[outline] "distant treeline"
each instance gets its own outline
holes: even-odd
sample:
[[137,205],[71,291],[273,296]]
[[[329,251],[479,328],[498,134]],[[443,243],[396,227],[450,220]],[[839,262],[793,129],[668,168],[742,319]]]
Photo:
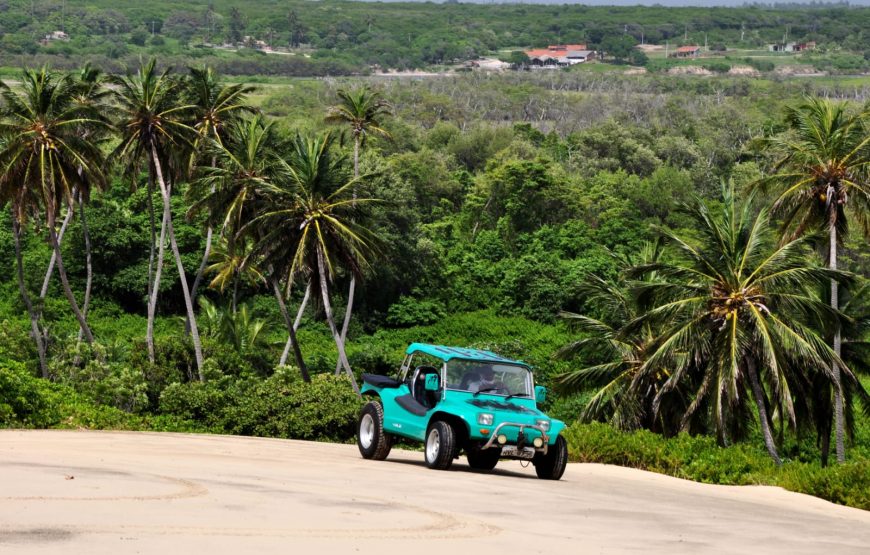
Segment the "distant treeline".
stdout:
[[[228,73],[235,72],[232,66],[222,67],[219,58],[233,59],[239,55],[227,50],[211,50],[212,45],[246,46],[252,51],[265,48],[288,49],[312,62],[277,60],[291,55],[271,55],[268,61],[249,56],[248,63],[263,68],[263,73],[331,73],[344,66],[317,65],[319,59],[358,68],[376,66],[405,69],[464,60],[506,49],[518,49],[555,43],[586,43],[593,48],[614,37],[626,37],[637,43],[726,45],[730,47],[763,48],[776,41],[816,41],[821,49],[842,49],[862,53],[870,49],[870,8],[845,5],[779,5],[772,7],[715,8],[620,7],[569,5],[382,3],[343,1],[305,2],[301,0],[282,2],[223,0],[193,0],[182,5],[168,0],[156,0],[145,3],[120,3],[107,0],[67,3],[60,0],[1,0],[0,5],[0,53],[7,55],[45,55],[59,67],[69,58],[105,58],[105,68],[111,69],[111,60],[156,56],[215,57],[208,61]],[[67,33],[46,41],[44,37],[58,31]]]

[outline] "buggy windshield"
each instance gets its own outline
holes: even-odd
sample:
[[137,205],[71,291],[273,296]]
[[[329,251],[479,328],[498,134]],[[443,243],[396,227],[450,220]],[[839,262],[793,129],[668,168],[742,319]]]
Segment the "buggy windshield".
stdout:
[[453,359],[447,363],[447,389],[517,397],[532,397],[532,380],[531,371],[527,368],[522,366],[499,363]]

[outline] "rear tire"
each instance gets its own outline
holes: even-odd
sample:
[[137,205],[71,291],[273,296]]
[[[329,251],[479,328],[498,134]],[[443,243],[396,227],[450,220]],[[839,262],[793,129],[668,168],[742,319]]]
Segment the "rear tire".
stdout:
[[384,418],[382,405],[378,402],[368,402],[361,411],[358,428],[358,448],[364,459],[384,460],[390,452],[393,438],[384,432]]
[[456,455],[457,447],[456,434],[453,428],[449,423],[442,421],[436,421],[430,425],[426,438],[424,453],[425,461],[428,467],[437,470],[445,470],[449,469]]
[[466,456],[469,466],[473,469],[485,471],[490,471],[494,469],[499,460],[501,452],[500,448],[493,448],[482,450],[478,447],[471,447],[466,450]]
[[550,446],[546,455],[537,454],[533,461],[537,476],[542,479],[553,480],[559,480],[562,476],[566,468],[568,456],[567,442],[561,435],[557,437],[555,444]]

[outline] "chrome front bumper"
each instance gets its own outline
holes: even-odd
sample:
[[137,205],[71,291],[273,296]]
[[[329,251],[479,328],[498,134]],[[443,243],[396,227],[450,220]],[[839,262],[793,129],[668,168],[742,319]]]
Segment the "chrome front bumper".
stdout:
[[496,426],[489,439],[483,446],[481,449],[486,449],[491,448],[496,441],[500,431],[504,427],[518,427],[520,433],[524,433],[524,429],[533,429],[539,432],[544,443],[543,446],[540,450],[543,454],[547,453],[549,441],[549,437],[546,431],[538,425],[524,424],[512,422],[502,422]]

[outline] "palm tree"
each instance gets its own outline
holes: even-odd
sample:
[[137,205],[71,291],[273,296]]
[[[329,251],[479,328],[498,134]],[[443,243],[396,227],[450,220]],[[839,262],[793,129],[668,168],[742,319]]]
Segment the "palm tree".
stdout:
[[[107,103],[111,93],[104,85],[105,79],[103,73],[97,68],[92,67],[90,63],[86,63],[78,74],[78,86],[74,101],[92,112],[105,113],[110,109]],[[85,191],[77,191],[77,199],[85,247],[86,281],[82,311],[86,318],[89,309],[93,279],[93,270],[91,253],[92,249],[86,214],[86,206],[89,200],[84,196],[90,190],[86,187]],[[80,133],[83,138],[95,142],[104,140],[108,135],[109,128],[83,125],[80,129]],[[82,340],[82,334],[80,329],[78,341]]]
[[[359,390],[346,356],[344,343],[334,321],[330,299],[329,285],[333,282],[340,267],[359,278],[371,255],[374,236],[359,223],[362,213],[360,208],[373,199],[352,199],[352,189],[356,182],[344,178],[342,157],[333,155],[333,136],[328,133],[313,137],[297,136],[290,146],[290,152],[286,168],[287,180],[265,187],[266,197],[262,213],[251,223],[264,231],[254,250],[276,274],[282,276],[290,283],[301,276],[307,277],[313,293],[320,294],[326,318],[337,347],[340,361],[352,383],[355,391]],[[289,318],[285,316],[288,326],[292,328]]]
[[18,188],[16,183],[11,182],[8,178],[12,175],[4,173],[0,177],[0,204],[10,203],[12,227],[16,260],[16,275],[21,296],[29,316],[31,327],[31,336],[36,344],[41,373],[44,378],[49,378],[46,354],[46,349],[41,329],[39,325],[39,313],[33,303],[27,290],[24,274],[24,268],[21,244],[21,237],[22,233],[21,224],[26,218],[27,207],[32,204],[29,199],[23,198],[29,193],[26,189]]
[[[842,303],[840,309],[844,316],[840,330],[842,341],[842,361],[856,374],[870,375],[870,308],[868,297],[870,293],[870,281],[864,280],[847,288],[841,298]],[[815,413],[814,417],[819,423],[818,427],[822,466],[827,466],[833,421],[832,392],[831,383],[815,383],[809,392]],[[870,415],[870,399],[863,389],[854,387],[849,380],[843,382],[844,393],[844,433],[849,436],[854,436],[854,397],[861,397],[865,414]],[[834,333],[827,333],[826,338],[830,341]]]
[[119,106],[120,116],[118,128],[122,130],[120,143],[114,151],[114,155],[127,161],[128,165],[137,168],[143,158],[147,160],[150,179],[158,184],[163,202],[163,218],[157,268],[149,302],[149,319],[147,340],[150,360],[154,361],[153,324],[164,246],[163,235],[167,234],[179,274],[192,336],[200,381],[205,379],[202,372],[203,354],[192,302],[186,276],[174,232],[171,211],[171,184],[165,179],[164,164],[189,142],[195,131],[184,122],[194,107],[181,103],[181,83],[169,75],[168,70],[160,73],[156,70],[156,60],[152,60],[141,67],[135,76],[130,75],[113,79],[115,97]]
[[745,398],[754,399],[757,418],[767,450],[775,462],[780,463],[771,428],[769,407],[778,406],[792,426],[797,426],[793,394],[808,373],[822,375],[827,381],[834,382],[833,365],[838,364],[858,388],[860,384],[811,324],[830,323],[840,315],[815,295],[814,288],[832,278],[844,279],[844,273],[807,264],[805,238],[794,239],[772,248],[768,211],[753,212],[751,197],[740,206],[729,189],[725,191],[723,212],[717,219],[700,199],[688,210],[700,239],[694,243],[666,230],[661,233],[681,257],[675,261],[641,265],[634,269],[635,273],[657,271],[661,281],[640,285],[636,294],[655,300],[654,308],[628,325],[626,329],[637,329],[646,324],[663,326],[639,372],[641,376],[669,368],[670,376],[656,396],[657,400],[687,380],[699,384],[683,418],[685,422],[705,407],[721,442],[726,443],[746,413]]
[[[103,157],[96,141],[86,140],[81,130],[105,128],[108,124],[104,116],[92,107],[75,101],[82,86],[69,76],[60,76],[44,68],[38,70],[25,70],[22,76],[20,95],[0,81],[0,94],[4,100],[0,115],[0,130],[6,138],[0,157],[0,170],[3,176],[16,186],[31,191],[26,194],[11,194],[17,203],[17,218],[38,205],[45,214],[49,238],[64,292],[86,340],[91,343],[95,340],[69,284],[58,239],[56,222],[62,206],[73,209],[75,191],[87,198],[91,184],[104,184]],[[25,200],[31,202],[34,206],[21,206]]]
[[[276,133],[272,124],[268,123],[259,115],[248,119],[236,119],[226,126],[226,133],[221,143],[211,141],[212,166],[199,169],[200,177],[192,183],[189,194],[192,203],[189,213],[194,214],[206,211],[208,226],[219,228],[226,239],[227,257],[241,262],[232,270],[238,273],[245,273],[256,267],[258,257],[243,249],[241,260],[236,252],[236,244],[240,241],[258,241],[258,227],[249,225],[259,209],[264,191],[277,181],[286,180],[286,166],[279,154],[283,142]],[[288,341],[293,348],[297,364],[304,379],[308,382],[308,373],[299,347],[296,342],[295,329],[285,314],[288,327]],[[282,316],[287,311],[281,287],[273,284],[273,288],[282,310]],[[270,275],[270,283],[276,278]]]
[[[831,270],[838,269],[838,245],[848,229],[847,214],[851,211],[852,216],[863,225],[865,235],[870,236],[870,124],[870,108],[850,115],[845,104],[836,104],[826,99],[809,98],[800,104],[787,108],[786,121],[789,126],[789,133],[763,141],[763,146],[781,156],[775,167],[776,173],[758,182],[755,187],[774,190],[773,214],[783,216],[786,237],[796,237],[822,228],[828,232],[828,265]],[[834,390],[834,415],[837,458],[840,463],[845,460],[845,447],[843,417],[843,385],[838,378]],[[830,279],[830,306],[836,310],[840,304],[837,279]],[[832,340],[834,352],[840,357],[842,346],[840,332],[835,332]],[[835,377],[841,372],[836,363],[833,369]]]
[[251,352],[254,348],[267,344],[266,324],[264,320],[253,318],[251,309],[248,305],[244,305],[237,311],[227,312],[219,308],[203,297],[198,300],[205,319],[203,328],[204,335],[219,339],[222,343],[230,345],[240,354],[245,355]]
[[[246,96],[256,89],[252,86],[239,84],[233,85],[222,85],[212,67],[189,68],[190,75],[187,80],[187,88],[191,104],[195,106],[193,127],[198,133],[197,147],[201,147],[201,143],[209,141],[222,145],[226,134],[227,125],[243,113],[253,113],[255,109],[245,104]],[[191,296],[195,300],[205,267],[208,262],[213,236],[213,227],[208,224],[206,232],[206,244],[202,260],[195,277],[191,291]],[[196,147],[193,151],[195,156],[201,154],[204,149]],[[216,167],[216,158],[211,156],[211,167]]]
[[208,286],[213,289],[218,289],[222,294],[228,286],[232,285],[233,291],[231,303],[231,312],[236,313],[238,300],[238,290],[240,282],[244,281],[250,286],[255,286],[264,282],[265,278],[258,268],[248,258],[252,249],[251,241],[246,238],[241,244],[231,248],[226,238],[222,237],[211,254],[210,260],[211,264],[206,269],[206,274],[216,274]]
[[[350,127],[354,143],[353,160],[354,178],[359,180],[359,158],[360,148],[365,145],[366,140],[370,134],[378,135],[388,139],[392,138],[390,134],[381,124],[381,119],[390,113],[390,104],[382,98],[379,92],[371,89],[368,85],[350,90],[340,89],[337,93],[339,104],[331,108],[326,118],[327,122],[342,124]],[[350,280],[347,305],[341,332],[341,341],[345,342],[352,313],[356,282],[353,274]],[[336,375],[340,372],[340,360],[336,366]],[[357,195],[355,187],[353,193],[355,199]]]
[[[578,392],[592,386],[598,390],[589,400],[581,414],[583,421],[608,420],[619,429],[632,430],[642,428],[671,435],[680,429],[680,414],[686,410],[683,387],[667,396],[663,402],[654,403],[669,374],[664,368],[656,372],[640,373],[649,352],[656,339],[658,330],[648,323],[629,333],[622,331],[626,324],[635,321],[649,309],[633,294],[632,287],[638,285],[625,277],[625,272],[637,264],[630,259],[613,254],[619,261],[623,268],[617,281],[609,281],[594,275],[589,277],[577,293],[586,300],[586,307],[603,316],[598,319],[592,315],[564,312],[560,314],[572,329],[583,334],[581,338],[565,346],[556,353],[557,358],[572,359],[578,356],[594,363],[561,374],[558,379],[561,389],[571,392]],[[639,264],[650,264],[658,261],[661,253],[658,244],[647,244],[641,253]],[[643,277],[648,282],[655,282],[655,273]]]

